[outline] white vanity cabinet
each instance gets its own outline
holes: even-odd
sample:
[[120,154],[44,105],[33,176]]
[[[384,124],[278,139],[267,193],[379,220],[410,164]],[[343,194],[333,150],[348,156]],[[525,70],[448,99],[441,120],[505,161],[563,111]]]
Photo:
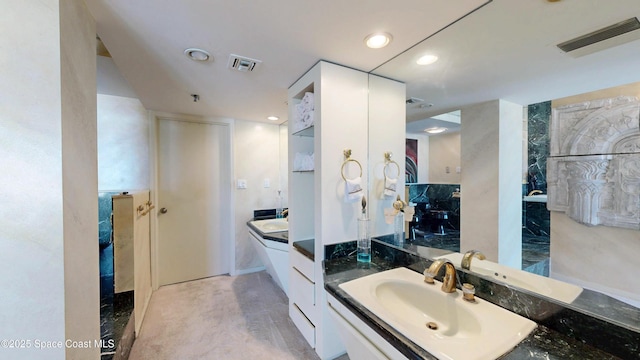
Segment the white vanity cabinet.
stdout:
[[390,359],[397,360],[405,360],[407,358],[383,338],[361,320],[331,295],[327,295],[328,307],[329,312],[344,343],[350,359],[375,359],[386,360]]
[[291,283],[290,298],[290,316],[309,344],[315,348],[316,324],[318,323],[317,314],[315,303],[315,287],[316,283],[314,273],[314,262],[294,248],[290,254],[291,266],[290,279]]

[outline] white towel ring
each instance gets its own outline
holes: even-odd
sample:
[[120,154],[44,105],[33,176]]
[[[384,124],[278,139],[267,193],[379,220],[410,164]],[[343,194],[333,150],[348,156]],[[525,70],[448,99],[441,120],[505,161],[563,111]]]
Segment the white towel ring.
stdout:
[[[347,181],[347,177],[345,176],[345,172],[344,172],[346,164],[350,162],[355,162],[358,166],[360,170],[360,174],[359,177],[362,177],[362,166],[357,160],[353,159],[350,158],[351,154],[351,151],[352,150],[348,149],[343,151],[343,153],[346,159],[342,164],[341,169],[341,175],[344,181]],[[352,178],[354,179],[350,179],[348,180],[353,180],[357,178]]]

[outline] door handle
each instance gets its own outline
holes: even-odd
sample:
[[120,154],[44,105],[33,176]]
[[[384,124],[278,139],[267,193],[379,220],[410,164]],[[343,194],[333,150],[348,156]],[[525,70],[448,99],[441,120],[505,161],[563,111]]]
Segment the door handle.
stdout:
[[163,214],[167,213],[168,212],[167,208],[164,207],[160,209],[160,213]]

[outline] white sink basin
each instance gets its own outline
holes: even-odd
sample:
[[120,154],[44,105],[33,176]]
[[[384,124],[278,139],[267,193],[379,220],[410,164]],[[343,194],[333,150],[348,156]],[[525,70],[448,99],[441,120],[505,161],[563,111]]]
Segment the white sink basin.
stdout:
[[264,233],[270,233],[275,232],[288,231],[288,221],[285,219],[269,219],[265,220],[257,220],[249,222]]
[[[506,266],[487,260],[481,260],[475,257],[471,262],[470,270],[477,274],[492,278],[503,283],[526,290],[567,303],[571,303],[584,290],[578,286],[513,268]],[[464,254],[456,253],[452,253],[438,257],[448,259],[459,268]]]
[[[464,301],[460,290],[449,294],[440,290],[441,283],[437,281],[435,285],[424,283],[424,276],[407,268],[397,268],[364,277],[341,284],[341,288],[378,317],[418,345],[440,359],[460,359],[477,360],[496,359],[510,350],[526,337],[537,326],[534,322],[488,302],[477,298],[475,303]],[[437,325],[437,329],[428,328],[429,323]]]

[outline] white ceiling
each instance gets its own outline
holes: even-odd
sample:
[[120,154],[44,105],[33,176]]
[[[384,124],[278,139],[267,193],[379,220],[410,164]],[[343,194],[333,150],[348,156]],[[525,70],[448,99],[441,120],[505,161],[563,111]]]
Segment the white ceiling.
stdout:
[[[126,0],[85,0],[97,23],[97,32],[111,54],[118,69],[147,109],[166,112],[262,121],[269,115],[278,115],[283,122],[287,119],[286,89],[319,60],[325,60],[407,82],[407,95],[424,99],[433,107],[418,108],[417,104],[407,106],[407,121],[420,120],[474,103],[500,98],[524,105],[632,82],[640,81],[640,41],[635,41],[576,59],[560,51],[555,44],[635,16],[640,17],[640,0],[566,0],[552,3],[545,0],[494,0],[483,6],[485,0],[399,0],[343,1],[261,0],[157,0],[152,3]],[[227,69],[228,58],[231,53],[262,60],[262,64],[253,73],[243,73]],[[393,35],[393,42],[384,49],[375,50],[364,47],[364,36],[377,31],[386,31]],[[202,63],[192,61],[182,54],[187,47],[198,47],[210,52],[215,60]],[[437,53],[441,60],[430,66],[419,68],[414,59],[425,51]],[[194,104],[191,95],[200,94],[200,101]]]

